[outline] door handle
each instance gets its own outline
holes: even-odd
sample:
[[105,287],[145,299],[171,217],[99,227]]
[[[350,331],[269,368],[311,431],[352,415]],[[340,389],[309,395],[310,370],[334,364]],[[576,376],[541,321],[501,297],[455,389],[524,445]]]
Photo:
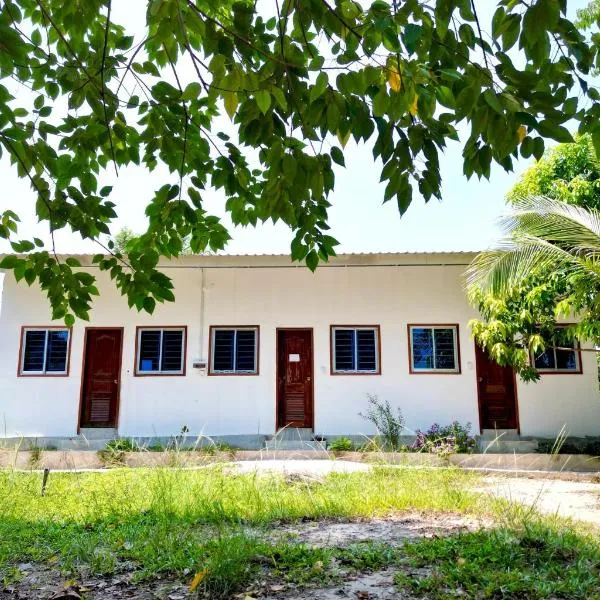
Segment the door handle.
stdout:
[[113,382],[114,384],[118,384],[118,379],[115,379]]
[[307,377],[306,380],[308,382],[312,381],[311,380],[311,377]]

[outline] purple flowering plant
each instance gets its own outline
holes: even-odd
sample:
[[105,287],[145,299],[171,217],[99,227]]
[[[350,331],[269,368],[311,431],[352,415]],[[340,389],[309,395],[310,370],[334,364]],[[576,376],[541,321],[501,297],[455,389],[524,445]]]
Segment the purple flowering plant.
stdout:
[[412,450],[432,453],[445,456],[456,453],[472,453],[475,447],[475,439],[471,434],[471,422],[463,426],[457,420],[451,424],[446,426],[441,426],[435,422],[427,431],[416,430],[416,439],[411,446]]

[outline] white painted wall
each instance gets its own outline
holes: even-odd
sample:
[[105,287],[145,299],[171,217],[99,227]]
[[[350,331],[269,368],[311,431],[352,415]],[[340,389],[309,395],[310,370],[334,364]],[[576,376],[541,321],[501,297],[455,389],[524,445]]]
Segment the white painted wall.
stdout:
[[[276,327],[314,327],[314,380],[315,432],[323,434],[373,434],[373,429],[358,413],[366,409],[366,393],[374,393],[402,409],[408,429],[426,428],[433,423],[471,422],[476,433],[479,429],[474,346],[466,324],[475,314],[463,295],[461,275],[471,256],[458,254],[400,255],[342,256],[311,274],[305,267],[291,266],[288,257],[187,257],[165,268],[175,285],[176,303],[160,305],[152,316],[129,309],[106,276],[97,272],[101,297],[95,300],[90,323],[78,322],[73,329],[69,377],[56,378],[16,378],[21,325],[51,325],[47,302],[40,290],[15,283],[11,275],[5,278],[0,319],[0,436],[65,436],[76,435],[85,325],[124,327],[119,433],[128,436],[176,435],[185,424],[193,434],[221,435],[271,433],[275,430]],[[539,384],[517,384],[522,435],[555,436],[565,423],[572,435],[600,435],[600,404],[594,353],[583,353],[583,375],[545,375]],[[260,376],[206,376],[190,367],[194,359],[207,359],[209,325],[260,325]],[[149,325],[188,325],[186,376],[181,377],[133,377],[136,326]],[[458,323],[462,372],[458,375],[410,375],[408,365],[407,323]],[[381,325],[381,375],[330,376],[330,324]]]

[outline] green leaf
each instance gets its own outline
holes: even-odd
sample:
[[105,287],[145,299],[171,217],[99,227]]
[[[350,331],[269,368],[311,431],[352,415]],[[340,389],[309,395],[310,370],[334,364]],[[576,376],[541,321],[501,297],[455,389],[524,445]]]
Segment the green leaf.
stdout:
[[223,92],[224,101],[224,105],[227,113],[232,120],[234,118],[238,104],[238,96],[236,92]]
[[337,137],[339,142],[343,149],[346,145],[351,133],[349,129],[345,134],[342,134],[338,129],[337,133]]
[[0,269],[7,269],[5,270],[14,269],[23,260],[13,255],[6,255],[0,262]]
[[313,272],[315,271],[318,265],[319,261],[318,253],[315,250],[311,250],[307,255],[305,260],[306,260],[307,267]]
[[378,92],[373,99],[373,114],[376,116],[383,116],[386,114],[388,107],[390,98],[387,94],[384,86],[381,86]]
[[600,161],[600,130],[595,130],[597,131],[592,132],[591,137],[596,156]]
[[486,89],[483,93],[483,97],[486,102],[492,108],[499,114],[503,116],[504,114],[504,110],[496,94],[490,89]]
[[545,119],[538,123],[537,129],[542,136],[551,138],[559,142],[568,143],[574,142],[572,135],[566,128],[547,119]]
[[271,105],[271,94],[265,90],[261,90],[255,93],[255,99],[259,108],[263,114],[267,113]]
[[328,77],[325,72],[321,72],[317,77],[315,84],[310,91],[309,100],[311,104],[322,95],[326,89],[328,84]]
[[345,166],[345,161],[343,152],[338,148],[339,147],[333,146],[330,153],[332,158],[334,162],[338,164],[338,165]]
[[187,85],[181,96],[183,101],[189,101],[197,99],[200,95],[202,91],[202,85],[198,82],[192,82]]
[[148,296],[144,298],[143,305],[143,309],[150,314],[153,314],[154,311],[156,306],[156,302],[154,298]]

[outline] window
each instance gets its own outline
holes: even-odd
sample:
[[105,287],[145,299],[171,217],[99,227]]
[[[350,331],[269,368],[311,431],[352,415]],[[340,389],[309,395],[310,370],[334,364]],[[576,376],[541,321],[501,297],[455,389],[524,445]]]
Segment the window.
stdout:
[[211,341],[210,374],[238,374],[243,375],[258,374],[258,327],[254,326],[246,327],[211,327]]
[[136,375],[185,375],[185,357],[186,327],[170,327],[160,328],[155,327],[151,328],[138,328],[137,341]]
[[551,344],[547,344],[545,352],[532,357],[535,368],[542,373],[581,373],[581,368],[579,346],[575,341],[566,339],[566,337],[557,331]]
[[68,358],[69,352],[70,330],[57,328],[23,328],[21,345],[22,349],[19,368],[20,375],[68,375]]
[[460,373],[458,345],[458,325],[409,325],[410,357],[410,373]]
[[331,330],[332,366],[332,374],[380,374],[379,342],[379,326],[354,327],[346,326],[332,326]]

